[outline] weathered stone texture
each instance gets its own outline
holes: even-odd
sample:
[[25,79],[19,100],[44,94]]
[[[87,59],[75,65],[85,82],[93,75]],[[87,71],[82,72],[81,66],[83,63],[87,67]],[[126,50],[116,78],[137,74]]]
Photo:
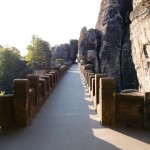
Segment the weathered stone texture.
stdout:
[[121,94],[116,94],[115,97],[116,114],[116,123],[122,125],[128,126],[131,127],[140,128],[144,128],[144,96],[140,94],[128,93],[123,93]]
[[83,27],[80,33],[80,36],[78,46],[78,58],[81,62],[83,64],[92,64],[93,68],[93,69],[95,72],[99,72],[99,57],[98,59],[99,48],[98,48],[99,46],[101,35],[100,31],[99,31],[95,29],[91,29],[87,30],[85,29],[87,28]]
[[114,125],[115,123],[115,93],[114,95],[115,91],[115,83],[114,78],[101,78],[100,81],[100,85],[99,94],[100,92],[99,97],[100,95],[98,108],[99,112],[98,113],[100,117],[100,121],[102,124],[103,125]]
[[121,68],[120,64],[121,46],[123,34],[123,19],[120,14],[119,9],[119,5],[118,0],[102,0],[101,4],[101,8],[96,26],[96,29],[101,30],[102,34],[102,44],[100,50],[99,56],[100,60],[100,71],[101,73],[105,73],[109,76],[115,77],[115,78],[117,82],[117,89],[121,89]]
[[66,62],[70,61],[70,45],[68,44],[61,44],[55,48],[54,51],[53,57],[54,61],[56,59],[62,59]]
[[134,8],[131,14],[130,13],[130,18],[132,22],[131,26],[130,27],[131,36],[132,46],[132,53],[133,59],[137,73],[139,84],[139,88],[141,92],[143,92],[150,91],[150,50],[150,7],[148,1],[140,0],[134,0]]
[[119,91],[123,89],[134,88],[132,89],[137,88],[138,83],[137,81],[137,77],[136,73],[132,59],[131,50],[131,45],[130,36],[129,23],[130,25],[129,15],[132,10],[132,2],[129,0],[102,0],[101,4],[101,8],[96,25],[96,29],[97,29],[102,32],[101,43],[100,49],[99,52],[99,56],[100,64],[99,62],[100,73],[106,73],[107,75],[115,78],[117,83],[116,82],[116,87],[117,91]]
[[130,12],[131,12],[133,8],[131,0],[119,0],[119,7],[120,15],[122,16],[123,20],[123,28],[122,32],[123,32],[122,38],[121,49],[121,57],[120,59],[121,73],[122,89],[136,89],[138,86],[137,76],[134,64],[133,65],[133,61],[131,51],[130,31],[130,27],[129,27],[131,22],[129,18]]
[[150,1],[148,0],[133,0],[133,5],[134,9],[137,5],[141,5],[147,7],[147,8],[150,7]]
[[71,52],[70,56],[71,54],[71,59],[74,64],[77,58],[78,48],[78,40],[74,40],[76,39],[72,40],[74,39],[70,40],[70,54]]

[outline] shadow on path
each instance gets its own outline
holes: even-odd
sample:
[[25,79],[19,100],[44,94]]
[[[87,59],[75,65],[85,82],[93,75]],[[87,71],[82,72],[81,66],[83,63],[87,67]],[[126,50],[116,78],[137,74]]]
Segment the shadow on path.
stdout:
[[[68,71],[67,73],[57,86],[51,95],[48,100],[43,106],[33,121],[31,126],[26,128],[22,129],[0,133],[0,150],[112,150],[125,149],[129,143],[126,142],[132,142],[132,139],[128,141],[128,138],[124,136],[124,133],[116,130],[101,126],[99,123],[98,118],[93,108],[92,102],[85,88],[84,82],[81,77],[78,69],[77,65],[73,65]],[[120,142],[122,137],[124,141]],[[113,137],[117,135],[119,137]],[[141,145],[140,141],[138,144]]]

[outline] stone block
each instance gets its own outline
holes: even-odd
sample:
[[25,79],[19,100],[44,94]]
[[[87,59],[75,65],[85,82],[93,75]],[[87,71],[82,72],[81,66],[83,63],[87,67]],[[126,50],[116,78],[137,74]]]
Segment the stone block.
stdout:
[[109,90],[107,91],[113,90],[114,92],[115,88],[115,82],[114,78],[110,77],[105,77],[107,78],[101,78],[100,81],[100,90],[107,90],[105,91]]
[[28,114],[29,122],[31,122],[33,118],[36,114],[38,109],[37,105],[36,96],[36,92],[34,88],[30,88],[29,90],[29,94],[28,99],[29,99],[28,110]]
[[38,108],[39,110],[42,105],[44,101],[43,87],[43,85],[40,81],[39,84],[39,99],[38,104]]
[[102,124],[103,125],[114,125],[115,123],[115,82],[114,78],[101,78],[100,81],[100,89],[99,93],[100,99],[99,97],[99,102],[101,113],[99,116],[100,116],[100,121]]
[[144,128],[148,130],[150,130],[150,92],[146,92],[148,93],[145,93],[145,99],[144,102],[145,100],[144,107]]
[[52,89],[54,85],[54,79],[52,74],[46,74],[44,75],[49,76],[50,82],[50,89]]
[[35,104],[38,110],[39,93],[39,76],[37,75],[29,74],[28,73],[27,78],[29,81],[29,88],[31,89],[35,89]]
[[16,126],[21,127],[25,127],[30,123],[29,120],[29,113],[28,115],[29,109],[29,80],[27,79],[15,79],[14,82],[13,86],[14,94],[13,92],[14,100],[13,104],[14,106],[14,118]]
[[89,77],[88,82],[89,80],[88,87],[89,92],[91,95],[92,85],[92,79],[95,78],[95,74],[89,74]]
[[49,76],[42,76],[43,77],[40,77],[46,81],[46,90],[45,88],[46,92],[46,97],[48,97],[50,93],[51,89],[50,88],[50,80]]
[[90,77],[89,79],[90,75],[96,75],[94,73],[88,72],[87,73],[87,79],[86,77],[87,85],[88,90],[90,85],[90,79],[89,81]]
[[40,78],[39,83],[41,83],[42,87],[41,91],[42,89],[42,95],[44,99],[42,100],[44,100],[43,103],[45,101],[47,97],[46,92],[46,80],[45,79],[41,79]]
[[97,108],[97,106],[99,102],[99,90],[100,82],[100,78],[106,77],[106,74],[95,74],[95,97],[93,102],[96,110]]
[[2,130],[5,129],[9,129],[14,127],[15,126],[14,122],[14,118],[13,103],[13,95],[2,95],[4,96],[0,96],[0,125]]
[[92,78],[92,87],[91,92],[91,96],[94,100],[95,92],[95,78]]
[[50,73],[55,73],[55,81],[57,84],[58,78],[58,72],[55,70],[51,70]]
[[131,127],[138,128],[144,128],[144,97],[143,95],[128,93],[130,94],[117,94],[115,95],[116,103],[116,122],[117,124]]
[[49,72],[48,74],[54,75],[53,76],[53,86],[55,86],[56,82],[56,76],[54,72]]

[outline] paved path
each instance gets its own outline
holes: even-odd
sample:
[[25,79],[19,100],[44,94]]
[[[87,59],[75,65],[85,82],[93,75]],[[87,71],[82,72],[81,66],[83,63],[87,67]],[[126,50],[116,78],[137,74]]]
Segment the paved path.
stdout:
[[43,106],[33,121],[31,126],[26,128],[15,131],[0,133],[0,150],[115,150],[119,149],[126,150],[150,150],[150,133],[142,131],[124,128],[109,128],[101,126],[99,123],[90,98],[86,90],[83,79],[80,75],[77,65],[73,65],[57,86],[51,95],[48,100]]

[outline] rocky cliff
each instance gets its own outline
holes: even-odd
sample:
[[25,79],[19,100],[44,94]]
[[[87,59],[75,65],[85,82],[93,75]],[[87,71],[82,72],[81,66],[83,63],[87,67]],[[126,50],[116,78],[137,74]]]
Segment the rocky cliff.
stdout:
[[101,5],[101,9],[99,13],[98,20],[96,24],[96,29],[100,30],[102,33],[102,42],[99,54],[100,62],[100,71],[101,73],[105,73],[109,76],[112,76],[116,78],[117,84],[117,88],[118,90],[122,89],[121,80],[121,66],[120,62],[121,50],[121,46],[123,34],[123,19],[120,14],[119,9],[119,5],[118,0],[102,0]]
[[87,30],[86,27],[84,27],[81,29],[80,36],[78,46],[78,58],[82,64],[88,64],[92,66],[92,70],[93,70],[98,73],[99,71],[99,56],[98,58],[99,53],[101,34],[101,32],[95,29],[91,29]]
[[132,47],[132,53],[133,59],[137,73],[139,84],[139,90],[142,92],[150,91],[150,1],[148,0],[133,0],[133,10],[130,15],[130,18],[132,22],[130,26],[131,37]]
[[[109,76],[114,77],[116,80],[116,87],[117,91],[120,91],[124,89],[133,89],[138,88],[138,84],[136,72],[131,53],[130,29],[129,25],[130,27],[131,20],[130,22],[129,16],[132,10],[132,5],[133,5],[131,0],[102,0],[99,13],[98,18],[96,25],[96,29],[91,29],[87,31],[86,32],[85,28],[80,31],[82,31],[79,40],[79,55],[82,56],[82,60],[83,58],[85,64],[90,63],[92,64],[95,72],[98,73],[106,73],[108,77]],[[89,50],[93,50],[95,54],[93,61],[88,61],[88,54]],[[94,38],[93,39],[92,42],[89,41],[90,37]]]

